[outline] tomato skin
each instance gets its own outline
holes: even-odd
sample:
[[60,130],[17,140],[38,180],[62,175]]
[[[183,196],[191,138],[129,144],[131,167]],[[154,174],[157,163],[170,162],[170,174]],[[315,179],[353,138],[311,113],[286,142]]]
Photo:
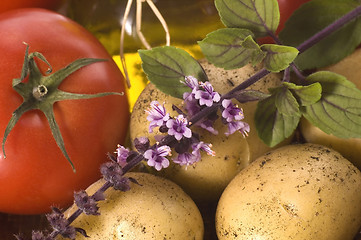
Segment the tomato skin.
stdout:
[[[123,144],[126,138],[129,116],[127,97],[113,95],[95,99],[62,101],[54,104],[54,115],[63,136],[66,149],[76,168],[75,174],[55,142],[44,114],[36,110],[28,112],[23,115],[10,133],[5,144],[6,159],[0,151],[0,212],[20,214],[36,214],[49,212],[50,206],[65,207],[72,203],[74,191],[83,189],[101,177],[99,170],[101,163],[107,161],[107,152],[113,152],[118,144]],[[20,77],[25,51],[24,41],[30,46],[29,52],[39,52],[43,54],[52,66],[54,72],[64,67],[78,58],[103,58],[109,61],[94,63],[84,67],[70,75],[60,84],[59,89],[70,92],[80,93],[125,92],[124,79],[119,69],[105,49],[93,35],[76,23],[57,13],[42,9],[20,9],[0,14],[0,32],[4,35],[0,40],[0,113],[0,135],[1,139],[12,113],[22,102],[21,96],[12,89],[12,79]],[[38,60],[40,69],[45,73],[47,66]]]
[[[279,25],[276,31],[276,36],[284,27],[285,23],[293,13],[296,10],[303,4],[312,0],[276,0],[278,1],[280,16],[280,20]],[[270,37],[264,37],[256,40],[260,44],[262,44],[275,43],[273,39]]]
[[21,8],[43,8],[52,10],[56,10],[66,1],[64,0],[1,0],[0,9],[0,13],[11,10]]

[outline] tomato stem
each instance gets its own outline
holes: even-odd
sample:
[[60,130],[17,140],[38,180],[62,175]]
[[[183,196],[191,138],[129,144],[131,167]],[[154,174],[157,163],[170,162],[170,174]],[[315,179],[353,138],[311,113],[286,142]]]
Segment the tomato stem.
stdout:
[[40,101],[48,92],[48,90],[46,86],[41,84],[41,85],[38,86],[33,89],[33,94],[34,98],[35,98]]
[[[5,131],[2,144],[3,155],[6,159],[5,150],[5,143],[9,134],[17,122],[24,113],[32,110],[37,109],[43,112],[47,119],[53,136],[57,144],[64,156],[70,164],[75,173],[75,167],[70,158],[66,150],[64,142],[58,125],[54,117],[53,106],[55,102],[66,100],[86,99],[95,98],[111,95],[124,95],[124,93],[110,92],[106,92],[94,94],[80,94],[65,92],[58,89],[58,86],[71,74],[86,66],[94,63],[107,61],[103,59],[83,58],[76,60],[65,67],[51,74],[52,70],[52,68],[50,64],[42,54],[38,52],[29,53],[29,46],[25,43],[26,47],[24,60],[20,78],[16,79],[13,79],[12,85],[14,90],[23,97],[23,103],[14,111]],[[34,59],[35,57],[48,65],[48,70],[46,74],[50,74],[43,76]],[[27,76],[28,78],[28,82],[23,82]]]

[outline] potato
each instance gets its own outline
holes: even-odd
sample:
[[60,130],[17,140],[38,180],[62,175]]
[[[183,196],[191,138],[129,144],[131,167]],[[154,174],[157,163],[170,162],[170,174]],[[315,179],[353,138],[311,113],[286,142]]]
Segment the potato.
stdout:
[[273,150],[260,157],[242,171],[232,180],[223,193],[218,204],[216,214],[216,229],[219,240],[230,239],[240,239],[311,240],[351,240],[357,232],[361,222],[361,173],[356,167],[337,152],[324,146],[306,143],[307,144],[289,145]]
[[[215,127],[219,132],[219,135],[214,135],[202,129],[194,127],[195,131],[199,134],[202,141],[213,145],[212,149],[217,153],[215,157],[202,154],[202,160],[193,166],[186,167],[173,164],[166,169],[162,170],[159,174],[174,181],[182,187],[196,202],[213,201],[217,201],[220,195],[231,179],[242,169],[257,157],[271,149],[261,141],[257,135],[254,125],[253,118],[257,102],[252,102],[241,105],[245,114],[245,121],[252,127],[248,137],[244,138],[241,133],[236,133],[228,137],[224,135],[227,127],[217,121]],[[172,109],[172,104],[179,107],[182,103],[182,99],[173,98],[156,89],[154,85],[148,84],[139,97],[134,107],[130,123],[130,138],[135,139],[136,137],[147,136],[152,140],[153,136],[160,133],[156,130],[151,134],[148,133],[148,127],[149,123],[146,119],[147,115],[144,110],[149,108],[151,101],[156,100],[161,103],[165,102],[165,108],[173,115],[177,115]],[[215,67],[203,59],[201,62],[209,78],[210,82],[219,93],[223,94],[229,91],[234,87],[247,79],[260,69],[249,65],[237,70],[225,70]],[[263,91],[280,83],[280,76],[276,74],[271,74],[266,77],[254,85],[252,89]],[[282,144],[289,143],[289,139]],[[152,143],[156,143],[153,139]]]
[[[338,151],[360,169],[361,169],[361,159],[360,155],[361,149],[361,139],[359,138],[342,139],[329,134],[327,134],[307,121],[306,119],[302,118],[300,124],[300,129],[301,133],[307,142],[321,144],[332,148]],[[334,72],[342,75],[352,82],[361,90],[361,49],[359,48],[353,53],[341,61],[321,70],[326,70]]]
[[[86,238],[78,234],[79,239],[95,239],[99,240],[130,239],[144,240],[153,239],[177,239],[181,240],[188,239],[203,239],[204,231],[203,220],[197,207],[191,198],[177,185],[166,179],[146,173],[132,172],[125,175],[131,177],[137,180],[140,185],[132,183],[129,191],[125,192],[114,190],[112,187],[105,192],[106,200],[98,202],[100,216],[90,216],[83,214],[74,221],[73,226],[85,229],[90,238]],[[86,190],[89,194],[93,194],[105,181],[102,179],[93,184]],[[77,207],[73,206],[65,212],[65,216],[70,216]]]

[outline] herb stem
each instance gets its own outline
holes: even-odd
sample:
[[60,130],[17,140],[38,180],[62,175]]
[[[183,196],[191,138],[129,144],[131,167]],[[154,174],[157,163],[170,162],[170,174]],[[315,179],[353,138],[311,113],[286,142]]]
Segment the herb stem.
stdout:
[[[83,212],[82,210],[78,208],[68,219],[67,217],[67,225],[69,225],[75,221]],[[98,194],[99,193],[103,193],[113,185],[109,182],[105,182],[92,196],[94,196]],[[50,235],[51,238],[54,239],[55,239],[55,237],[59,235],[59,231],[53,231]]]
[[82,212],[82,210],[78,208],[67,220],[68,221],[68,225],[70,225]]
[[207,116],[216,111],[220,105],[219,101],[218,103],[214,103],[211,107],[208,107],[203,109],[192,117],[189,121],[189,126],[191,126],[195,124],[202,119]]
[[267,33],[269,34],[268,35],[274,40],[276,44],[281,45],[283,45],[281,41],[277,36],[276,34],[271,31]]
[[304,82],[306,77],[305,76],[299,68],[293,63],[291,63],[291,66],[295,74],[297,75],[298,79],[300,79],[301,82]]
[[248,79],[227,93],[222,96],[220,101],[216,103],[215,103],[210,107],[205,108],[203,109],[192,117],[189,121],[189,126],[192,126],[205,117],[214,112],[217,111],[218,107],[220,106],[223,99],[232,99],[234,94],[239,91],[244,89],[250,86],[265,76],[270,73],[269,71],[264,68],[258,72]]
[[332,33],[338,30],[346,24],[355,19],[361,15],[361,5],[343,16],[317,33],[299,45],[297,48],[298,49],[300,54],[308,49]]
[[235,93],[241,90],[243,90],[252,85],[262,78],[269,74],[271,72],[264,68],[253,75],[248,79],[237,86],[227,93],[222,96],[222,99],[231,99]]
[[127,173],[129,171],[140,163],[144,158],[145,157],[141,154],[138,155],[131,160],[124,166],[122,170],[123,170],[123,174]]
[[[305,41],[298,46],[299,54],[301,54],[305,51],[310,48],[329,35],[338,30],[346,24],[357,18],[357,17],[361,16],[361,5],[343,16],[323,29],[319,32],[315,34]],[[228,99],[232,98],[234,93],[239,91],[245,89],[259,80],[270,73],[267,69],[262,69],[251,77],[233,89],[229,92],[222,96],[222,99]],[[305,78],[302,73],[295,64],[291,64],[292,68],[295,72],[301,79]],[[207,113],[211,113],[208,110]],[[200,112],[199,115],[203,115]],[[198,114],[194,116],[195,118]],[[198,120],[201,118],[197,118]]]
[[283,77],[282,81],[285,82],[290,82],[290,67],[287,67],[284,71]]

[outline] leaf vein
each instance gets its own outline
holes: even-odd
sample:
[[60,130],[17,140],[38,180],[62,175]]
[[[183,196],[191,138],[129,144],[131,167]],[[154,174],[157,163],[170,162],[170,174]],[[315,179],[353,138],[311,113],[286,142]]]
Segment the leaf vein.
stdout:
[[[224,4],[231,13],[236,16],[240,19],[246,22],[250,23],[254,25],[263,26],[262,21],[261,23],[257,22],[251,21],[250,20],[239,15],[234,11],[223,1]],[[241,4],[250,9],[252,9],[252,11],[253,11],[257,10],[247,5],[242,1],[239,1]]]

